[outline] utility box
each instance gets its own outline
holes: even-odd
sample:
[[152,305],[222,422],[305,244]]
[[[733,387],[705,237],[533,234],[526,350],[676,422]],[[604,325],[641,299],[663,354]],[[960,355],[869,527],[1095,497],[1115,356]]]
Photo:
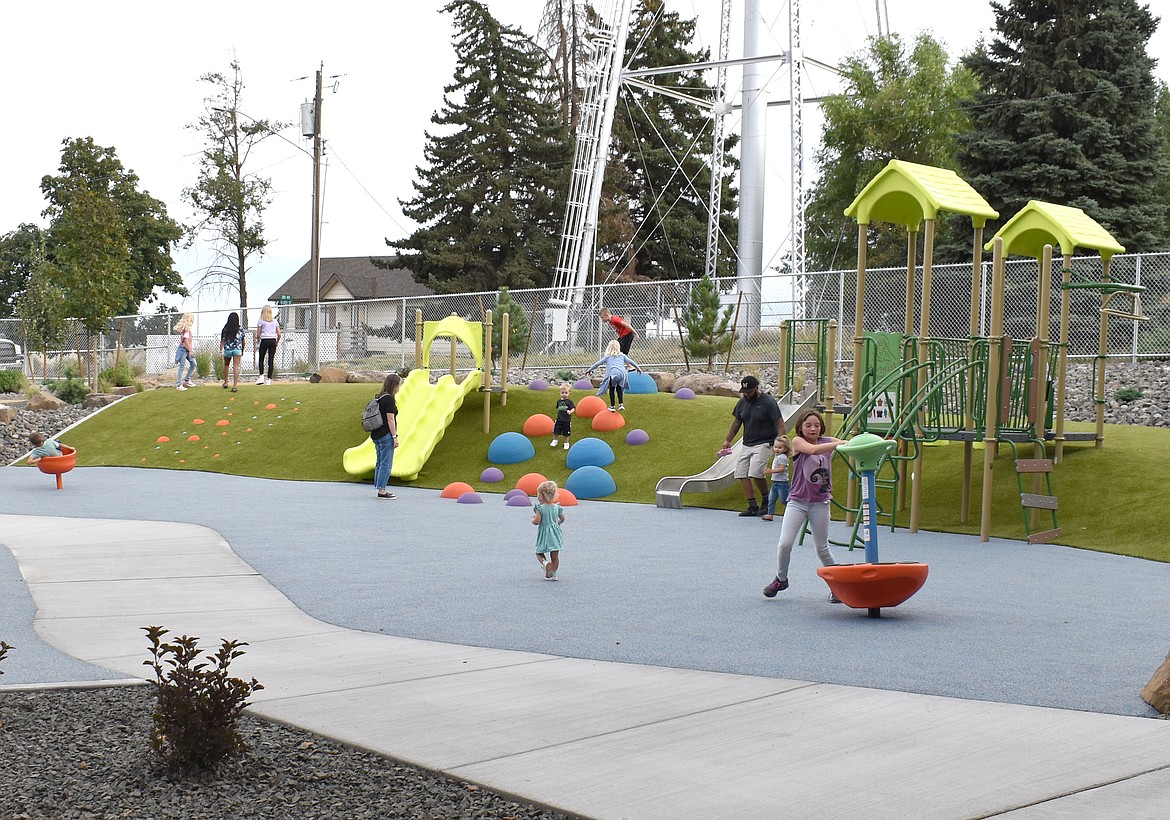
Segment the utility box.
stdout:
[[306,102],[301,105],[300,114],[302,132],[302,136],[306,138],[314,137],[316,135],[315,128],[315,111],[313,102]]
[[544,318],[547,330],[549,342],[566,342],[568,338],[568,307],[552,307],[544,309]]

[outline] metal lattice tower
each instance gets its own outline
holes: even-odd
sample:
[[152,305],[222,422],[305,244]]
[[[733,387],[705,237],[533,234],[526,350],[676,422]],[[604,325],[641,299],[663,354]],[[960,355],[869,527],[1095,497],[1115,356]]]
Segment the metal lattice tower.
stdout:
[[800,39],[800,0],[789,0],[789,50],[791,162],[791,252],[790,257],[791,271],[799,291],[804,289],[806,269],[806,250],[805,239],[806,207],[803,168],[804,153],[803,136],[803,107],[802,88],[803,58]]
[[624,54],[632,0],[609,0],[596,6],[597,17],[588,34],[590,58],[583,71],[585,81],[576,138],[575,152],[557,263],[553,276],[555,297],[549,302],[563,306],[580,301],[581,292],[588,280],[596,233],[601,190],[617,98],[621,80],[621,64]]
[[720,64],[717,70],[716,93],[712,114],[713,118],[713,143],[710,168],[711,176],[705,269],[705,274],[713,279],[717,275],[720,228],[719,217],[721,212],[724,159],[725,125],[724,118],[730,107],[726,101],[726,62],[729,52],[731,12],[731,0],[722,0],[719,47],[717,58]]

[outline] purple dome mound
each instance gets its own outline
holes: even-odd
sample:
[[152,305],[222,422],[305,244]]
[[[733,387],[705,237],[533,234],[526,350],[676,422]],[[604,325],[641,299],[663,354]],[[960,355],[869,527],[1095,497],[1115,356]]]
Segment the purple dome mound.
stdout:
[[693,390],[689,388],[684,387],[677,390],[674,394],[675,398],[680,399],[694,399],[696,396]]

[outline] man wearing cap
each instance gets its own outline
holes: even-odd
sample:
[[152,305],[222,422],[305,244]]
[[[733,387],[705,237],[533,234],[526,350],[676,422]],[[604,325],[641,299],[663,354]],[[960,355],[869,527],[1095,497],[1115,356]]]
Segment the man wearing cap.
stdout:
[[[740,479],[747,499],[748,507],[740,516],[749,517],[758,516],[766,507],[765,503],[768,492],[764,471],[771,456],[775,438],[786,433],[784,422],[778,405],[774,397],[761,391],[758,379],[752,375],[745,375],[741,381],[741,397],[733,411],[733,421],[723,445],[724,450],[730,448],[732,440],[742,425],[744,432],[741,449],[735,468],[735,478]],[[757,505],[753,485],[753,479],[760,492],[761,500]]]

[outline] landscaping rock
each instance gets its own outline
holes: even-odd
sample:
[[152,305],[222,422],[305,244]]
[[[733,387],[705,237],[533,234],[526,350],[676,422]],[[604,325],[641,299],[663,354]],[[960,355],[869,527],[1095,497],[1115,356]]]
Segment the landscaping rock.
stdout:
[[363,383],[380,384],[384,382],[387,372],[364,371],[358,372],[349,372],[345,380],[348,383]]
[[331,367],[323,367],[309,377],[310,383],[346,383],[350,374],[347,370],[341,368]]
[[657,386],[658,392],[673,392],[676,378],[675,374],[670,372],[656,371],[647,371],[647,373]]
[[107,406],[118,400],[121,396],[111,393],[90,393],[83,399],[82,408],[93,409]]
[[26,406],[27,410],[50,411],[60,410],[66,407],[67,403],[55,396],[42,390],[30,398]]
[[17,413],[17,409],[6,405],[0,405],[0,423],[6,424],[16,418]]
[[116,386],[112,388],[111,393],[116,396],[122,397],[132,395],[138,392],[138,389],[133,385],[126,386]]
[[739,381],[728,381],[727,376],[709,373],[686,373],[675,378],[673,387],[675,391],[683,387],[689,388],[697,395],[709,395],[738,396]]
[[1154,673],[1150,680],[1141,691],[1141,697],[1154,708],[1164,715],[1170,714],[1170,653],[1168,653],[1167,658]]

